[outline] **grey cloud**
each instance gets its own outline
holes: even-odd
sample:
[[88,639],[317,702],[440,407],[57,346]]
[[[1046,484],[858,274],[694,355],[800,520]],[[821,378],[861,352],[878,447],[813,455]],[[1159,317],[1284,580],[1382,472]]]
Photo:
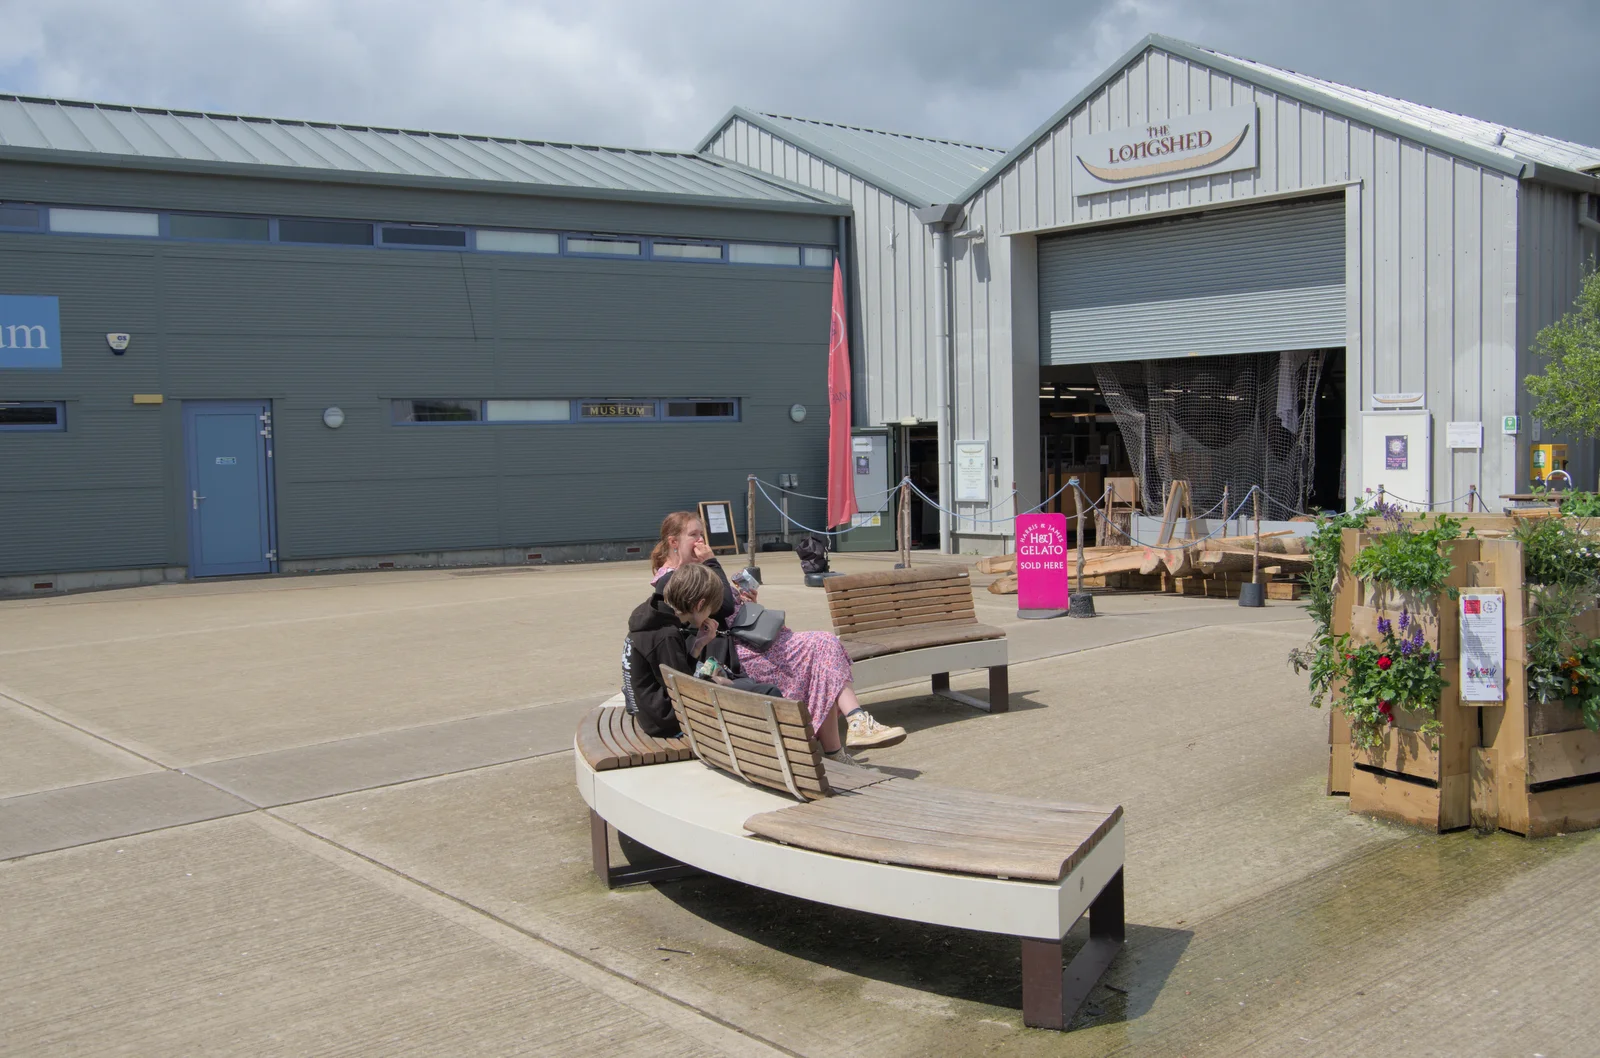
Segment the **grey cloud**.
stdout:
[[172,0],[0,0],[0,90],[182,108],[586,142],[688,148],[735,102],[798,115],[1009,146],[1025,136],[1142,35],[1154,31],[1371,90],[1593,144],[1600,143],[1600,118],[1590,60],[1600,42],[1600,5],[1574,0],[1518,5],[1495,3],[1289,2],[1222,0],[1204,7],[1172,0],[931,0],[858,4],[826,0],[804,5],[706,0],[668,4],[597,0],[582,5],[544,0],[465,0],[450,4],[409,0],[268,0],[249,4]]

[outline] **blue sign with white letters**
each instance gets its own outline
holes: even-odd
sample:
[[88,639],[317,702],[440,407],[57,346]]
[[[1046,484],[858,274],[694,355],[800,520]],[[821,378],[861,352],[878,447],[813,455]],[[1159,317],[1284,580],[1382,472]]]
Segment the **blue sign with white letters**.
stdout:
[[59,301],[55,296],[21,296],[0,294],[0,369],[29,369],[60,370],[62,366],[60,344]]

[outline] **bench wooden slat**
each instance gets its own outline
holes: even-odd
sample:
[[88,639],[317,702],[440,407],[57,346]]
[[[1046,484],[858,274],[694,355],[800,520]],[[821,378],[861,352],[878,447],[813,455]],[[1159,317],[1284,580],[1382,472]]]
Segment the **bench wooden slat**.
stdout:
[[820,746],[810,731],[807,709],[800,703],[714,685],[663,667],[662,676],[681,722],[692,736],[696,755],[706,763],[760,785],[808,800],[825,798],[832,792],[824,770]]
[[[1101,810],[939,788],[895,778],[838,797],[752,816],[743,826],[759,836],[818,851],[915,867],[989,876],[1054,882],[1079,863],[1123,815],[1120,807]],[[1022,805],[1043,816],[1024,834],[996,834],[996,824]],[[942,800],[950,812],[929,811]]]
[[575,748],[595,771],[691,759],[691,755],[686,738],[660,738],[647,734],[638,727],[636,718],[622,708],[610,706],[597,706],[589,711],[580,719],[575,738]]
[[926,566],[908,570],[899,570],[850,574],[825,580],[824,589],[830,596],[841,592],[867,590],[877,587],[897,588],[910,582],[959,579],[970,581],[970,574],[966,569],[934,566]]
[[888,617],[854,621],[844,625],[836,626],[838,634],[843,634],[897,628],[918,628],[928,625],[937,625],[949,623],[976,623],[975,615],[971,610],[964,612],[950,612],[930,614],[919,618],[914,622]]
[[847,592],[830,597],[830,611],[836,615],[876,609],[884,609],[931,600],[954,599],[972,599],[970,583],[963,581],[930,587],[923,585],[916,585],[903,590],[874,589],[871,594]]
[[962,612],[975,618],[975,608],[970,597],[953,596],[943,599],[895,600],[879,605],[858,608],[832,614],[836,627],[859,621],[875,619],[890,616],[912,623],[921,615],[931,613]]

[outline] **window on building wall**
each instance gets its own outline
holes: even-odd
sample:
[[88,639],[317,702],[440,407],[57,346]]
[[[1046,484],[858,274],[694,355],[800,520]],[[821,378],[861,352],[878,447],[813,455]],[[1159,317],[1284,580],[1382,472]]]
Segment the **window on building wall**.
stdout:
[[441,248],[465,249],[467,244],[466,232],[462,230],[406,226],[408,227],[383,227],[382,232],[382,241],[384,245],[394,245]]
[[0,207],[0,227],[30,229],[39,229],[40,221],[39,210],[33,207],[4,205]]
[[408,399],[392,401],[393,420],[398,423],[473,423],[483,421],[483,400],[433,399]]
[[476,234],[476,246],[479,251],[539,254],[560,254],[560,237],[554,233],[486,230],[479,229]]
[[723,260],[723,247],[719,244],[668,242],[655,239],[652,243],[652,257],[659,258],[718,261]]
[[373,224],[358,222],[303,220],[284,220],[278,221],[279,242],[291,243],[362,246],[373,245]]
[[65,405],[61,402],[12,402],[0,401],[0,431],[63,431],[66,427]]
[[640,256],[642,252],[642,242],[637,240],[616,239],[592,237],[568,236],[566,242],[567,253],[618,256]]
[[670,399],[664,402],[664,418],[670,421],[681,420],[737,420],[739,411],[739,404],[737,400],[721,399],[694,399],[674,400]]
[[797,266],[800,262],[800,248],[796,246],[786,246],[762,244],[732,243],[728,246],[730,263]]
[[48,211],[51,232],[155,237],[159,235],[159,214],[117,211],[52,208]]
[[571,400],[496,400],[485,400],[485,422],[566,422],[571,420]]
[[234,217],[173,214],[168,217],[168,230],[171,237],[185,239],[243,241],[265,242],[270,240],[270,221],[265,218]]
[[580,401],[578,418],[583,421],[642,421],[657,419],[657,400],[626,399]]
[[834,252],[832,248],[826,247],[804,247],[803,252],[803,264],[807,267],[831,267],[834,259]]

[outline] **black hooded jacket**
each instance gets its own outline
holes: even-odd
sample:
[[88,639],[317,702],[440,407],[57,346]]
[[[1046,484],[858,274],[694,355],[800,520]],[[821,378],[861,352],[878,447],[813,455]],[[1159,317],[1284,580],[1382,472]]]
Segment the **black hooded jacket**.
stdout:
[[[626,666],[630,683],[628,697],[636,711],[639,726],[647,733],[659,737],[672,737],[680,733],[660,672],[662,665],[692,675],[697,662],[689,653],[697,630],[680,622],[662,595],[668,578],[663,578],[656,585],[651,598],[637,607],[629,618],[630,653]],[[705,655],[715,658],[731,678],[738,675],[737,655],[727,634],[720,633],[706,646]]]

